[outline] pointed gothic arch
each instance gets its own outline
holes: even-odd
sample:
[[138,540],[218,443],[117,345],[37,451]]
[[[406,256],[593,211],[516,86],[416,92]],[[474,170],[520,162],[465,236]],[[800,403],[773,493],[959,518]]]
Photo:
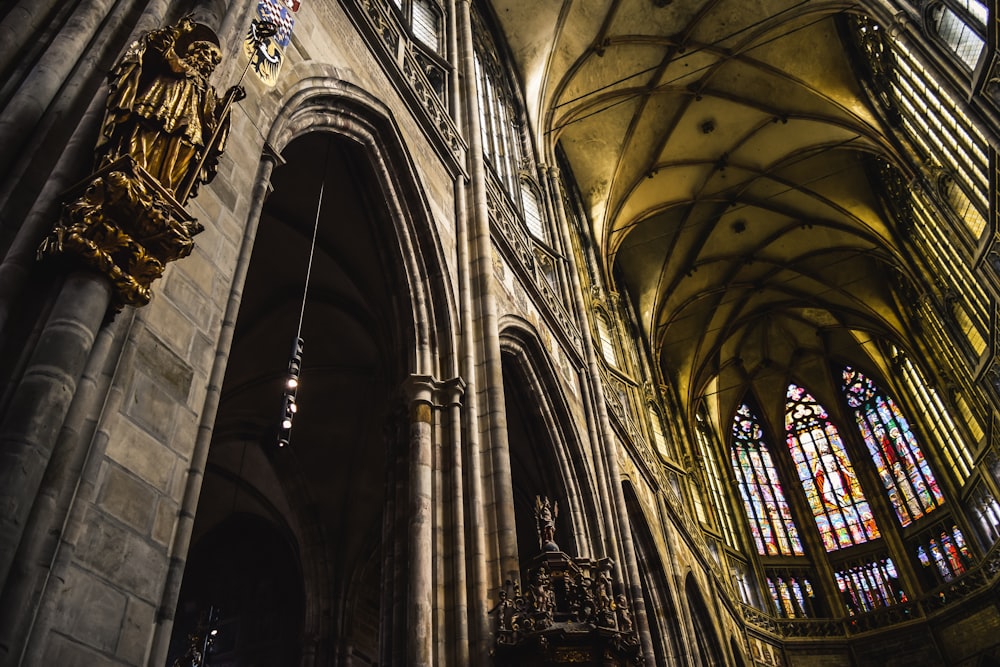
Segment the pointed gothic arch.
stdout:
[[[409,449],[421,445],[413,440],[408,411],[412,378],[431,383],[456,375],[458,364],[451,346],[455,306],[450,287],[444,280],[443,255],[430,207],[398,129],[387,109],[361,90],[341,81],[313,80],[292,91],[271,132],[269,146],[282,157],[264,154],[256,191],[262,194],[269,181],[275,190],[248,219],[246,249],[229,300],[238,305],[215,424],[208,469],[194,531],[202,534],[197,522],[239,511],[262,515],[267,505],[286,527],[301,563],[303,653],[320,662],[348,660],[358,665],[405,661],[408,621],[397,611],[410,596],[406,565],[422,555],[408,531],[412,477]],[[302,336],[306,343],[291,445],[279,450],[274,435],[287,352],[302,316]],[[319,218],[307,305],[300,311],[314,223]],[[180,591],[182,606],[192,591]]]
[[686,650],[673,588],[670,582],[674,579],[665,571],[665,563],[661,558],[651,531],[634,488],[630,482],[624,481],[622,485],[634,542],[647,623],[657,665],[685,664],[690,654]]
[[692,573],[688,573],[685,583],[685,597],[689,607],[693,624],[698,653],[697,664],[703,667],[721,667],[726,664],[717,628],[703,595]]
[[592,471],[584,463],[591,458],[582,451],[582,436],[560,388],[557,370],[532,329],[523,320],[503,320],[500,337],[509,444],[519,554],[522,564],[539,553],[533,516],[535,495],[546,495],[560,504],[556,542],[562,551],[575,555],[601,557],[609,554],[590,554],[591,545],[601,544],[600,515],[597,508],[597,490]]

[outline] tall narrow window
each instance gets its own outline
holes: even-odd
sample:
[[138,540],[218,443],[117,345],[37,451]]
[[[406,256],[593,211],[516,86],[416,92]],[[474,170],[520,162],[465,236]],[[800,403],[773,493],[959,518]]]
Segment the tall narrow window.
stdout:
[[800,574],[792,573],[768,571],[766,579],[778,615],[787,618],[798,618],[815,616],[815,594],[809,579]]
[[880,536],[872,511],[864,495],[837,429],[829,419],[826,411],[813,397],[795,384],[788,386],[786,398],[786,438],[793,460],[827,552],[869,541]]
[[835,572],[834,575],[844,603],[851,615],[872,611],[876,609],[907,601],[906,595],[901,587],[898,573],[890,557],[886,557],[873,561],[860,563],[849,566]]
[[[889,351],[900,370],[905,384],[918,409],[923,411],[923,425],[932,432],[941,446],[939,450],[944,456],[948,469],[952,470],[954,477],[959,484],[963,483],[970,475],[972,464],[971,452],[964,444],[961,431],[935,389],[928,385],[919,369],[912,363],[902,350],[893,346]],[[970,428],[979,428],[974,420],[969,423]]]
[[617,365],[617,354],[610,327],[607,317],[602,313],[597,313],[596,319],[597,321],[600,346],[604,359],[610,364]]
[[733,423],[732,462],[755,544],[759,554],[771,556],[788,555],[803,555],[803,549],[768,448],[765,442],[762,428],[758,419],[747,404],[742,404],[737,411]]
[[981,480],[969,495],[966,506],[972,510],[972,515],[977,521],[982,539],[981,543],[988,549],[1000,538],[1000,505]]
[[522,179],[521,184],[521,196],[525,223],[530,233],[536,238],[544,240],[546,238],[545,229],[541,206],[537,195],[533,187]]
[[412,25],[413,33],[416,38],[436,52],[440,52],[440,13],[430,0],[414,0],[412,7]]
[[966,544],[964,536],[959,528],[953,525],[950,529],[945,528],[934,532],[924,538],[915,550],[919,562],[924,569],[935,572],[937,580],[941,582],[947,582],[964,573],[972,563],[972,556]]
[[696,415],[697,421],[695,428],[695,438],[705,466],[704,471],[710,488],[712,504],[715,508],[721,531],[726,542],[731,546],[739,547],[725,488],[722,478],[722,469],[716,451],[716,440],[713,436],[714,431],[710,429],[703,404]]
[[902,526],[906,526],[930,512],[943,503],[944,499],[928,463],[925,459],[915,436],[892,398],[880,391],[872,380],[848,366],[842,373],[843,387],[848,403],[853,410],[860,431],[875,464],[877,471]]
[[983,37],[988,16],[987,6],[977,0],[951,0],[947,2],[939,2],[932,5],[929,12],[930,22],[934,32],[969,70],[975,69],[985,45]]

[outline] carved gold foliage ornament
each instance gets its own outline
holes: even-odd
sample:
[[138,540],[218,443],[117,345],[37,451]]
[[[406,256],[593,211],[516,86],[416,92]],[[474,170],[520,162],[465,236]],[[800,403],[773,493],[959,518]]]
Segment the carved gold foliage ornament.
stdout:
[[193,236],[205,229],[184,210],[164,188],[128,155],[97,171],[75,190],[75,198],[64,204],[60,220],[39,247],[38,257],[57,256],[72,258],[109,278],[114,288],[115,305],[144,306],[151,298],[150,284],[162,275],[167,263],[190,254],[194,244]]

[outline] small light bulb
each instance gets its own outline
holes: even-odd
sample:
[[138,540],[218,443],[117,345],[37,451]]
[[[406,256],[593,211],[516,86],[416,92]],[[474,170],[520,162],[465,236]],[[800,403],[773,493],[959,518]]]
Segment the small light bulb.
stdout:
[[282,422],[282,427],[284,430],[288,430],[292,427],[292,423],[291,420],[286,418]]
[[212,631],[211,629],[210,635],[213,636],[213,637],[217,635],[219,631],[217,629],[213,629]]
[[298,379],[294,377],[289,377],[286,383],[286,386],[290,389],[295,389],[298,385]]
[[292,413],[296,413],[297,411],[297,404],[295,403],[290,403],[289,408]]

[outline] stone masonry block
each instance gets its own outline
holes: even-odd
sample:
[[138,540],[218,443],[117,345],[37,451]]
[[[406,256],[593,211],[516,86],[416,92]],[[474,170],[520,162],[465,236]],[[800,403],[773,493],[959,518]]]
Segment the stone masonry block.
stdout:
[[[146,323],[150,331],[166,344],[169,349],[178,354],[186,357],[196,328],[187,318],[180,314],[175,304],[166,296],[162,294],[154,294],[153,302],[142,311]],[[169,275],[164,278],[169,281]],[[183,260],[189,261],[190,257]]]
[[[178,309],[199,325],[202,330],[209,330],[212,326],[212,316],[213,308],[208,299],[205,289],[197,285],[186,273],[183,266],[179,266],[164,287],[164,293],[174,302]],[[211,291],[211,282],[205,287]]]
[[68,573],[54,626],[79,641],[101,651],[113,651],[118,642],[122,619],[127,605],[127,597],[107,584],[78,569],[72,569]]
[[144,373],[136,372],[130,394],[126,400],[124,411],[133,421],[140,425],[159,441],[166,442],[171,439],[176,422],[177,402],[166,390]]
[[157,506],[154,521],[152,532],[152,538],[159,543],[165,546],[169,545],[172,539],[177,521],[178,515],[178,505],[162,498]]
[[139,426],[127,419],[121,419],[117,425],[108,442],[106,449],[106,457],[124,467],[155,488],[167,492],[173,477],[177,454],[159,442]]
[[101,490],[98,503],[101,509],[144,534],[148,533],[152,524],[156,502],[156,494],[151,488],[117,466],[112,465],[108,470]]
[[155,621],[155,606],[132,598],[129,601],[116,654],[130,664],[135,665],[145,664],[146,655],[152,636],[152,631]]
[[137,340],[137,364],[151,377],[157,380],[159,385],[169,394],[180,401],[186,400],[190,389],[193,373],[189,365],[147,329],[143,329]]
[[62,667],[116,667],[126,664],[109,658],[59,635],[52,634],[47,644],[41,664]]
[[168,559],[164,548],[155,545],[136,533],[112,522],[110,518],[95,510],[91,515],[91,528],[78,546],[78,558],[81,563],[106,577],[123,592],[128,592],[141,599],[154,604],[159,599],[160,589],[167,567]]

